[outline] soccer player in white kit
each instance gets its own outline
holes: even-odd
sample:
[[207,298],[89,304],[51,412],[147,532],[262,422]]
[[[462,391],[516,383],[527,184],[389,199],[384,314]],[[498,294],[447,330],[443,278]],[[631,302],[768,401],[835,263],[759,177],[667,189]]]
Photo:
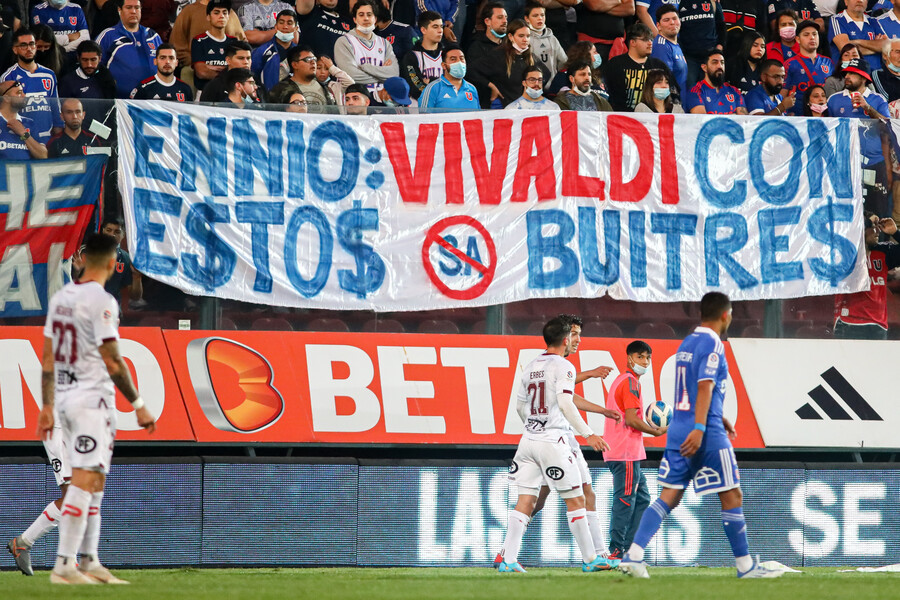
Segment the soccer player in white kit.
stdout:
[[[44,333],[42,364],[42,389],[43,407],[38,420],[38,431],[43,439],[53,436],[57,415],[72,471],[70,483],[63,502],[56,562],[50,576],[51,583],[69,584],[128,583],[117,578],[99,562],[98,552],[101,520],[100,511],[106,475],[110,466],[116,429],[115,387],[119,388],[135,410],[138,424],[152,433],[155,429],[155,419],[144,405],[131,379],[130,373],[118,349],[118,303],[103,287],[115,269],[117,241],[104,233],[88,237],[83,251],[85,270],[79,282],[69,283],[51,298]],[[80,564],[75,564],[78,553],[82,556]]]
[[567,523],[581,551],[583,561],[582,570],[586,572],[600,571],[607,563],[595,551],[588,525],[581,477],[575,456],[567,440],[569,424],[594,450],[601,451],[609,448],[601,437],[596,435],[582,419],[573,401],[575,378],[574,366],[563,358],[569,347],[571,323],[555,317],[544,326],[543,334],[547,347],[546,352],[529,363],[522,374],[517,397],[517,411],[526,426],[510,470],[510,481],[518,486],[518,499],[515,509],[510,513],[503,553],[504,559],[497,569],[501,572],[526,572],[518,562],[518,555],[525,530],[535,507],[540,488],[545,481],[557,491],[567,505]]

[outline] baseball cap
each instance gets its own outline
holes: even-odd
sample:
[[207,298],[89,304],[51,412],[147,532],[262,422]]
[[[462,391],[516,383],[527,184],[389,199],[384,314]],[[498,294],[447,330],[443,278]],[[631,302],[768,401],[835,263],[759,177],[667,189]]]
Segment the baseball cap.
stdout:
[[869,66],[865,59],[851,59],[848,65],[842,69],[842,74],[851,73],[858,74],[871,83],[872,79]]
[[403,106],[409,106],[411,102],[409,95],[409,85],[405,80],[399,77],[389,77],[384,82],[384,88],[395,102]]

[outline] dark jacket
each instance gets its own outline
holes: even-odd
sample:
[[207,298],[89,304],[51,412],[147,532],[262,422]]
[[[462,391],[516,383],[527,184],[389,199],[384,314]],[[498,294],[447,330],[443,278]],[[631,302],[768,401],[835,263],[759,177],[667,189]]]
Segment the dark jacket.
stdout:
[[[612,112],[613,108],[609,102],[599,94],[594,92],[590,94],[596,105],[598,111],[607,112]],[[559,105],[562,110],[572,110],[569,102],[569,98],[571,94],[568,92],[559,93],[553,100]]]
[[[491,108],[491,93],[487,83],[493,83],[498,89],[502,95],[501,102],[504,107],[520,97],[523,92],[522,74],[528,65],[522,55],[516,56],[508,73],[507,70],[505,49],[501,46],[471,65],[472,69],[471,75],[466,78],[476,86],[482,108]],[[550,81],[551,74],[545,66],[537,60],[533,62],[542,72],[545,84]]]

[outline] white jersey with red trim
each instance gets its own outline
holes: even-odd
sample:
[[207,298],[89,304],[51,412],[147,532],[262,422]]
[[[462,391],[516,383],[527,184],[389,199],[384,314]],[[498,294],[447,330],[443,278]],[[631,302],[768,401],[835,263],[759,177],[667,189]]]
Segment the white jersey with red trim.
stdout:
[[55,366],[55,400],[59,411],[65,406],[76,405],[91,408],[101,407],[101,401],[111,409],[114,400],[115,389],[98,349],[106,340],[119,340],[118,327],[119,306],[115,299],[99,283],[92,281],[81,284],[72,282],[66,285],[51,298],[43,335],[52,340]]
[[528,438],[554,442],[561,437],[567,438],[571,427],[558,404],[557,395],[561,393],[568,394],[571,398],[574,393],[575,377],[575,370],[572,364],[559,355],[544,353],[526,365],[520,379],[517,401],[519,405],[524,404],[526,420],[524,436]]

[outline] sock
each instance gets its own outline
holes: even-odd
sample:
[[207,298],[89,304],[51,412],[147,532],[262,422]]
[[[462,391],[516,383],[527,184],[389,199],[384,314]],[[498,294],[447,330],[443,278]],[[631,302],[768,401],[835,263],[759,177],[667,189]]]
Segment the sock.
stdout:
[[101,519],[100,508],[103,497],[103,492],[92,493],[89,509],[86,529],[78,552],[83,556],[82,567],[86,570],[90,569],[95,564],[100,565],[98,554],[100,534]]
[[639,562],[643,560],[644,550],[661,525],[662,521],[666,518],[672,509],[663,501],[658,497],[645,511],[642,517],[632,545],[628,551],[627,555],[630,560]]
[[59,542],[56,567],[60,568],[67,564],[69,559],[74,559],[82,541],[87,525],[89,507],[92,494],[71,484],[64,499],[62,513],[59,525]]
[[568,526],[578,545],[582,555],[583,562],[590,563],[596,558],[596,554],[594,545],[589,528],[586,509],[582,508],[574,511],[569,511],[566,513]]
[[752,560],[749,555],[749,550],[746,532],[746,525],[741,506],[735,509],[725,510],[721,512],[723,527],[730,543],[735,558],[738,569],[742,572],[749,570],[753,565]]
[[504,560],[507,564],[512,564],[518,562],[518,554],[520,550],[523,536],[530,520],[529,516],[514,510],[510,512],[508,523],[508,528],[503,550]]
[[605,557],[609,555],[605,548],[605,544],[603,540],[603,535],[600,526],[599,514],[595,511],[587,511],[587,518],[588,526],[594,546],[595,553]]
[[23,543],[30,548],[36,542],[59,525],[61,512],[54,502],[51,502],[44,510],[40,516],[21,534],[20,538]]

